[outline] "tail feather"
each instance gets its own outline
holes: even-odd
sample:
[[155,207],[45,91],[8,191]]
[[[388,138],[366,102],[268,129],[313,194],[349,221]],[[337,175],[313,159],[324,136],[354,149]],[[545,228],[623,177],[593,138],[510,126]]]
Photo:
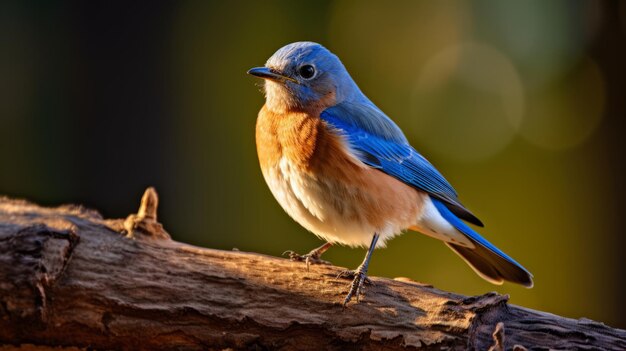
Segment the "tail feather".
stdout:
[[516,283],[528,288],[532,288],[533,284],[532,275],[522,267],[511,263],[478,243],[475,249],[466,248],[462,246],[446,243],[452,250],[456,253],[482,278],[494,284],[501,285],[505,280],[514,283]]
[[443,203],[436,199],[432,199],[435,206],[443,217],[458,230],[464,234],[474,243],[475,247],[471,248],[461,246],[450,243],[446,243],[452,250],[465,260],[476,273],[484,279],[494,284],[502,284],[504,280],[522,285],[528,288],[533,286],[532,274],[510,257],[483,238],[452,213]]

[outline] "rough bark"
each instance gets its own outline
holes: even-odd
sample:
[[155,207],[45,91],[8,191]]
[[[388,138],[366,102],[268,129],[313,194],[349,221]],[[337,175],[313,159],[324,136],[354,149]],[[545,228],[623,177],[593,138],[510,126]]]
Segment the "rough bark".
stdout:
[[138,213],[123,220],[106,220],[94,211],[77,206],[45,208],[24,201],[0,198],[0,345],[0,350],[19,349],[50,350],[52,345],[71,349],[180,349],[184,350],[217,349],[341,350],[416,349],[430,350],[591,349],[626,350],[626,332],[586,319],[575,320],[508,304],[508,296],[494,293],[469,297],[443,291],[406,279],[373,278],[360,302],[343,309],[340,302],[347,291],[348,281],[336,277],[341,268],[332,266],[312,266],[308,272],[303,263],[252,253],[206,249],[173,241],[156,220],[157,198],[153,189],[147,189]]

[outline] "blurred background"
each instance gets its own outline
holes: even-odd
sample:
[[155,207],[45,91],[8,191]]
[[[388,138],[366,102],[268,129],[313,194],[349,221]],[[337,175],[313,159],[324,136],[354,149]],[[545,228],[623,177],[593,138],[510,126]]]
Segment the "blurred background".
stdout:
[[[261,176],[255,150],[254,131],[256,115],[264,101],[257,80],[245,74],[247,68],[262,65],[273,52],[289,42],[305,40],[319,41],[339,56],[364,92],[402,127],[411,143],[434,163],[457,189],[464,204],[485,222],[484,236],[535,273],[535,287],[529,290],[509,284],[495,286],[485,282],[440,242],[414,233],[399,237],[374,254],[370,274],[391,277],[403,276],[463,294],[480,294],[493,291],[510,294],[512,303],[576,318],[585,317],[626,328],[624,253],[626,146],[626,1],[340,1],[296,2],[287,0],[255,2],[217,1],[154,1],[137,4],[90,1],[2,1],[0,11],[0,194],[28,199],[46,205],[80,203],[98,209],[107,217],[123,217],[136,210],[143,190],[153,184],[161,197],[160,219],[175,239],[204,247],[245,250],[277,255],[288,249],[304,253],[322,243],[290,219],[272,197]],[[334,264],[353,268],[360,263],[365,250],[335,247],[324,256]]]

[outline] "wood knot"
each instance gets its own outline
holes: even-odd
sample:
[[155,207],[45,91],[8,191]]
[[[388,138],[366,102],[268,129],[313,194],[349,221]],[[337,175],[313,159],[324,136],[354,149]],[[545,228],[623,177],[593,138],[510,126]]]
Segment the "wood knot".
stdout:
[[489,351],[505,351],[505,337],[504,324],[503,322],[499,322],[496,326],[494,331],[492,335],[494,341],[494,345],[489,348]]
[[[496,326],[492,335],[494,342],[494,344],[490,347],[488,351],[506,351],[505,342],[505,330],[503,322],[498,322]],[[527,351],[528,349],[521,345],[515,344],[512,349],[512,351]]]
[[142,238],[160,239],[171,239],[170,235],[164,230],[162,225],[157,220],[158,196],[156,190],[152,187],[148,187],[143,194],[137,214],[132,214],[127,217],[124,223],[124,227],[126,232],[126,236],[130,238],[137,238],[140,233]]
[[142,197],[139,210],[138,209],[137,217],[144,219],[156,221],[157,219],[158,196],[154,187],[148,187],[145,191]]
[[[9,236],[4,240],[0,240],[0,252],[8,254],[0,264],[0,282],[9,284],[0,287],[0,295],[4,301],[10,301],[0,308],[0,319],[13,315],[37,323],[43,323],[47,321],[49,312],[50,292],[52,288],[63,276],[73,255],[74,250],[81,238],[76,234],[77,230],[74,226],[68,230],[60,230],[49,227],[44,224],[36,224],[19,229],[16,234]],[[6,286],[15,288],[15,294],[8,294]],[[8,300],[4,300],[5,295]]]

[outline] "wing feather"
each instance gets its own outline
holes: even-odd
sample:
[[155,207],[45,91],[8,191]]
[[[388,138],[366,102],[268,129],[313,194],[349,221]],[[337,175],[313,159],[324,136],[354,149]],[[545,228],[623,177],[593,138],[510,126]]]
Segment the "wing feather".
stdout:
[[482,222],[460,203],[456,191],[437,169],[411,146],[398,126],[373,104],[369,101],[362,103],[356,103],[344,102],[323,111],[320,117],[333,129],[344,136],[360,161],[387,174],[396,178],[409,185],[422,190],[443,201],[452,213],[465,220],[476,225],[483,226]]

